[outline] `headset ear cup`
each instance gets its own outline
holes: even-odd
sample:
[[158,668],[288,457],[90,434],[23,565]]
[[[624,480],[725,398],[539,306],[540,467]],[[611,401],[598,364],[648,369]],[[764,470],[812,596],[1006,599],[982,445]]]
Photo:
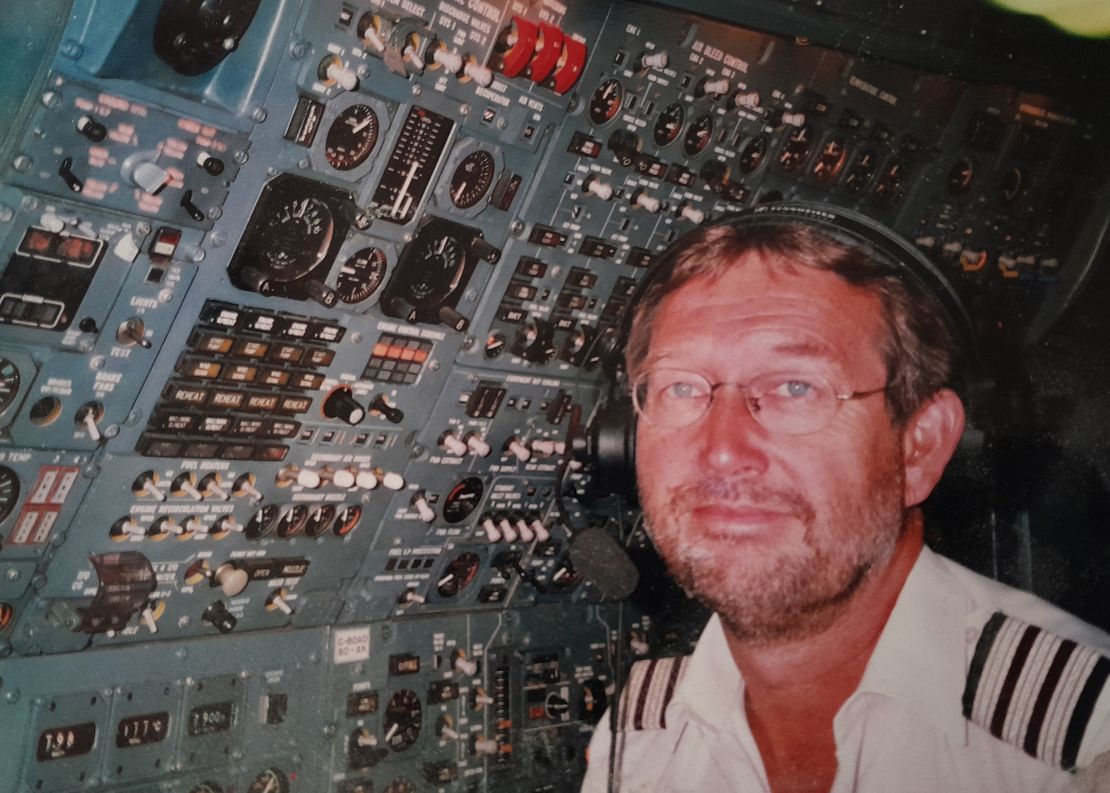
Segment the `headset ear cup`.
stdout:
[[632,508],[639,507],[635,473],[635,449],[636,415],[629,396],[624,395],[619,400],[608,402],[599,408],[589,429],[591,460],[594,471],[594,490],[600,494],[620,494]]

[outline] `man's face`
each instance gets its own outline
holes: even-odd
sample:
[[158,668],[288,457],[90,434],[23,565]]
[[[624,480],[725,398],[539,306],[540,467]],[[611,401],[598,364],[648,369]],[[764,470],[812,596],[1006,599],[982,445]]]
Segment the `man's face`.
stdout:
[[[640,421],[637,433],[637,472],[641,498],[652,537],[678,582],[717,611],[736,638],[761,642],[812,635],[828,626],[868,571],[888,561],[899,534],[903,513],[903,474],[901,432],[893,425],[882,394],[842,402],[833,421],[819,432],[803,435],[772,434],[751,416],[741,388],[718,388],[708,412],[692,425],[672,429]],[[846,283],[834,274],[799,266],[790,272],[772,268],[755,255],[747,255],[716,281],[694,280],[667,297],[657,308],[645,367],[664,365],[702,373],[710,382],[745,383],[762,374],[792,372],[821,376],[841,395],[884,387],[887,371],[879,349],[885,330],[879,298]]]

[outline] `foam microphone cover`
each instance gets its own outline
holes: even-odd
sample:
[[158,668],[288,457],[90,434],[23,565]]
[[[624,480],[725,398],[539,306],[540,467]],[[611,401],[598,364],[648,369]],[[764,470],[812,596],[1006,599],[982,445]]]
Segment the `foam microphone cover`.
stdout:
[[586,578],[593,582],[606,598],[625,599],[636,589],[639,578],[639,571],[625,550],[602,528],[590,527],[576,533],[570,543],[569,556],[574,568]]

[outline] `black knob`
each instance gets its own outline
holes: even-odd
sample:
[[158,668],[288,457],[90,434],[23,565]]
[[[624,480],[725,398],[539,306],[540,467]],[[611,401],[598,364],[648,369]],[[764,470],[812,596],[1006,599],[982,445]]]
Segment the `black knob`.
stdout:
[[224,170],[224,164],[222,160],[203,151],[197,158],[197,162],[200,167],[209,174],[213,176],[219,176]]
[[305,290],[310,298],[316,302],[326,307],[333,307],[338,301],[338,293],[326,285],[317,281],[307,281],[305,284]]
[[550,323],[543,319],[529,318],[525,324],[518,333],[514,348],[514,352],[526,360],[535,363],[545,363],[551,360],[557,352],[553,329]]
[[726,164],[716,160],[710,160],[705,163],[701,169],[700,176],[715,193],[720,194],[724,191],[729,181],[729,169]]
[[370,408],[382,414],[390,423],[399,424],[404,420],[404,414],[402,410],[388,404],[383,395],[378,394],[370,405]]
[[351,389],[347,388],[339,388],[331,392],[322,405],[322,411],[327,418],[338,418],[353,426],[358,424],[364,418],[366,410],[354,399]]
[[442,306],[437,310],[437,315],[441,323],[446,325],[457,331],[462,332],[466,330],[469,325],[469,319],[453,308],[449,306]]
[[210,604],[202,614],[202,619],[210,624],[220,632],[226,634],[231,632],[236,627],[237,619],[228,610],[222,601],[217,600]]
[[635,161],[642,147],[642,142],[636,134],[626,130],[615,130],[607,141],[608,148],[612,151],[621,165],[629,168]]
[[92,142],[102,142],[107,135],[107,128],[90,116],[86,115],[78,119],[76,126],[78,132]]

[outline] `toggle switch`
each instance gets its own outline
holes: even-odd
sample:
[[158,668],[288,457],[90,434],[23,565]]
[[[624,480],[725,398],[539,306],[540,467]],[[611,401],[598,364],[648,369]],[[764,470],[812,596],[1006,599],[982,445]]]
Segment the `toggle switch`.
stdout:
[[669,60],[667,52],[663,50],[642,53],[638,60],[638,71],[650,69],[663,69],[667,67]]
[[211,497],[221,501],[225,501],[229,500],[230,496],[221,486],[221,481],[220,474],[216,472],[206,474],[199,482],[198,488],[205,497]]
[[152,634],[158,634],[155,609],[148,605],[140,613],[140,620],[144,627]]
[[370,405],[370,410],[378,412],[386,418],[390,423],[397,424],[403,423],[404,415],[403,411],[389,404],[384,395],[378,393]]
[[194,484],[195,476],[192,472],[186,472],[176,477],[171,484],[171,494],[178,496],[186,495],[196,501],[203,501],[203,495]]
[[488,542],[495,543],[501,541],[502,537],[501,533],[490,517],[487,517],[481,520],[480,525],[486,536]]
[[81,406],[75,413],[75,424],[84,429],[92,441],[99,442],[102,438],[102,434],[97,423],[104,418],[104,407],[99,401],[90,401]]
[[405,487],[405,481],[402,475],[394,472],[379,472],[377,477],[383,486],[394,491],[399,491]]
[[452,663],[452,668],[461,675],[468,677],[474,677],[478,671],[478,665],[475,661],[468,659],[462,651],[456,651]]
[[346,489],[350,489],[356,486],[357,478],[357,470],[347,467],[336,469],[332,476],[332,483],[334,486]]
[[220,587],[226,597],[235,597],[242,593],[251,580],[248,572],[231,563],[225,563],[217,568],[212,577],[215,585]]
[[457,74],[463,69],[464,63],[463,57],[457,51],[450,51],[441,47],[434,50],[433,57],[433,61],[452,74]]
[[233,516],[228,515],[220,518],[213,524],[212,533],[217,534],[222,534],[230,532],[242,533],[245,529],[243,525],[237,522]]
[[357,487],[367,490],[372,490],[376,488],[380,482],[378,477],[373,471],[365,470],[357,471],[355,483]]
[[632,205],[640,207],[652,213],[656,213],[660,211],[662,204],[661,200],[649,194],[642,189],[639,189],[633,193],[631,200]]
[[799,128],[805,125],[806,121],[806,117],[804,113],[794,111],[796,112],[784,112],[782,115],[782,123],[788,126]]
[[427,600],[424,596],[418,593],[413,589],[405,589],[399,597],[397,601],[398,605],[402,606],[423,604]]
[[245,495],[250,497],[251,501],[256,504],[262,501],[263,497],[261,492],[254,487],[254,483],[255,479],[253,474],[245,473],[238,477],[233,484],[232,491],[234,495],[239,496]]
[[544,524],[538,519],[534,519],[531,523],[531,527],[534,532],[536,537],[539,542],[545,542],[550,539],[550,533]]
[[60,164],[58,172],[63,181],[72,192],[79,193],[83,190],[84,183],[79,177],[75,175],[72,169],[73,165],[73,158],[66,156]]
[[745,91],[741,90],[736,93],[731,100],[734,108],[745,108],[754,110],[760,107],[761,103],[761,97],[758,91]]
[[235,627],[237,623],[237,619],[228,610],[222,601],[215,601],[204,610],[201,616],[203,620],[213,626],[221,633],[226,634],[231,632]]
[[132,492],[138,495],[145,494],[159,501],[166,501],[166,494],[157,487],[157,476],[152,473],[144,473],[137,478],[132,485]]
[[583,181],[583,189],[591,194],[604,200],[609,200],[612,196],[614,192],[612,185],[602,181],[592,174]]
[[477,755],[492,756],[499,753],[499,746],[496,740],[482,737],[475,737],[472,742],[473,752]]
[[513,543],[517,541],[518,537],[517,533],[515,529],[507,518],[503,518],[498,521],[498,528],[504,541],[509,543]]
[[493,81],[493,74],[492,70],[480,64],[469,56],[463,68],[463,75],[469,78],[481,87],[489,87]]
[[532,456],[531,450],[515,437],[511,437],[504,448],[521,462],[528,462]]
[[453,456],[462,456],[466,454],[468,450],[468,445],[464,441],[460,440],[456,434],[449,431],[444,434],[440,439],[440,446]]
[[465,440],[467,448],[476,456],[486,458],[492,452],[491,446],[475,433],[472,433],[466,436]]
[[523,542],[530,543],[535,539],[535,535],[530,525],[522,518],[518,518],[515,525],[520,537]]
[[438,719],[436,725],[436,733],[441,737],[450,740],[457,740],[461,737],[457,731],[453,729],[453,722],[449,715],[444,714]]
[[435,512],[428,503],[428,502],[422,490],[412,497],[411,505],[416,509],[421,520],[427,523],[434,522],[437,516]]
[[679,205],[676,215],[694,224],[700,224],[704,222],[705,218],[705,213],[701,210],[688,203],[684,202]]
[[344,91],[353,91],[358,87],[359,81],[357,74],[354,70],[343,64],[339,58],[333,55],[323,60],[318,70],[318,76],[327,83],[335,85]]
[[191,219],[197,222],[201,222],[205,220],[205,212],[193,202],[193,194],[192,190],[185,190],[180,199],[180,206],[184,209]]
[[265,605],[268,610],[277,610],[281,612],[286,616],[290,616],[294,613],[294,609],[289,605],[285,598],[286,594],[285,590],[279,589],[270,595],[266,600]]
[[695,92],[696,96],[714,95],[719,96],[728,93],[730,86],[728,79],[724,78],[713,79],[705,78],[698,86]]
[[116,334],[116,340],[125,347],[129,347],[137,344],[145,349],[150,349],[152,346],[152,342],[145,337],[145,323],[141,318],[135,317],[131,317],[120,324],[117,329]]

